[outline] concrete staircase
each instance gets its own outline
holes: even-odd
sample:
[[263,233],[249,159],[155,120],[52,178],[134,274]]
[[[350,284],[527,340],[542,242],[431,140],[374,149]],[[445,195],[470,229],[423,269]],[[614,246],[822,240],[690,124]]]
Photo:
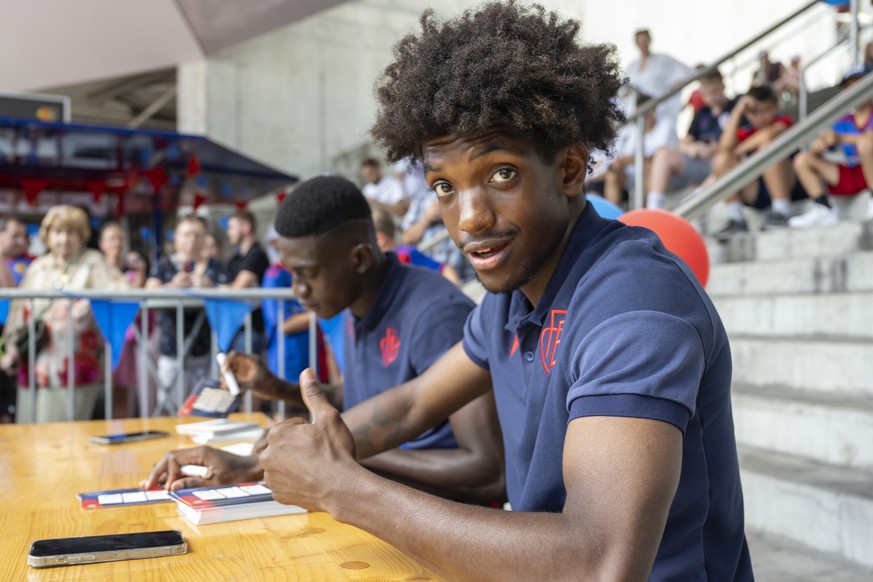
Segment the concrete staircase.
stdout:
[[861,569],[861,579],[873,579],[873,223],[846,222],[832,227],[801,231],[783,230],[736,238],[726,243],[707,241],[713,266],[708,289],[730,334],[734,361],[733,405],[745,495],[747,528],[751,531],[789,541],[816,552],[823,552]]

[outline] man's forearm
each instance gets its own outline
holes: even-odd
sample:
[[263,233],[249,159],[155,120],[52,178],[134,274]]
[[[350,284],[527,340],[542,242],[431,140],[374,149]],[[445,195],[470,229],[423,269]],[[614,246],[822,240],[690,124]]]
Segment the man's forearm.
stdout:
[[522,580],[578,580],[582,576],[598,579],[604,577],[604,570],[614,557],[596,539],[587,539],[585,535],[597,529],[574,527],[572,515],[557,513],[515,513],[460,504],[435,497],[362,471],[348,480],[350,487],[337,497],[329,512],[338,520],[365,529],[453,580],[501,581]]
[[436,426],[469,400],[464,400],[454,404],[450,400],[448,406],[443,402],[444,409],[435,408],[430,409],[426,406],[414,407],[415,401],[413,397],[414,387],[411,383],[407,383],[373,397],[342,413],[342,418],[355,440],[356,458],[360,460],[397,447]]
[[422,217],[401,234],[401,239],[404,244],[414,245],[419,243],[432,222],[426,217]]
[[505,477],[500,470],[490,471],[490,464],[481,463],[476,453],[461,448],[418,450],[396,448],[361,461],[362,465],[388,478],[443,497],[460,500],[495,501],[505,501]]
[[[300,393],[300,385],[296,382],[291,382],[270,374],[271,375],[258,385],[255,391],[259,396],[274,400],[281,400],[299,408],[305,408]],[[322,390],[324,391],[332,405],[340,409],[343,404],[343,392],[341,384],[332,384],[330,385],[322,385]]]
[[719,140],[719,149],[730,152],[736,147],[739,142],[737,134],[742,118],[742,113],[736,108],[732,112]]

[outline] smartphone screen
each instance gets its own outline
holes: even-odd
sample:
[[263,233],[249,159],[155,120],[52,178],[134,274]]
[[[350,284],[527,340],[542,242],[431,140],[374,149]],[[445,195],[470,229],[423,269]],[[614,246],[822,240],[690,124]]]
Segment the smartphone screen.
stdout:
[[32,543],[28,558],[29,565],[36,567],[100,562],[184,554],[187,549],[187,545],[179,531],[175,530],[65,538],[41,540]]
[[67,554],[76,554],[149,548],[178,545],[184,543],[181,532],[173,530],[166,531],[134,533],[38,540],[32,543],[30,554],[35,557],[43,557]]
[[147,440],[165,437],[169,436],[169,433],[162,431],[145,431],[133,433],[121,433],[112,435],[94,436],[90,438],[91,442],[110,445]]

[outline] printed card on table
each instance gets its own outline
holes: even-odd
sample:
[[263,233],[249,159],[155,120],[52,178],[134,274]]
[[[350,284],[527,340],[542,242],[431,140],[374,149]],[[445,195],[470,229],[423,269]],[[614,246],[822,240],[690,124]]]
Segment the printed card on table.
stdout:
[[160,503],[174,501],[166,490],[158,488],[146,491],[136,488],[125,489],[111,490],[81,493],[77,493],[77,497],[80,501],[82,509],[91,509]]

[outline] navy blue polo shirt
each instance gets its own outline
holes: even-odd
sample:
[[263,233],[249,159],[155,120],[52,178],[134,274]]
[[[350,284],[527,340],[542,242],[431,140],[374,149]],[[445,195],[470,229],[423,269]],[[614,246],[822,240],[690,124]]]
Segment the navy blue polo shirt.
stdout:
[[[462,339],[465,322],[474,305],[456,286],[434,271],[419,267],[402,265],[394,253],[386,253],[391,266],[370,310],[361,320],[346,312],[344,352],[344,408],[348,409],[382,392],[419,376],[447,351]],[[458,447],[447,419],[439,426],[426,432],[414,440],[404,444],[404,448],[420,449],[453,448]]]
[[505,447],[508,495],[514,510],[561,512],[566,498],[562,472],[564,438],[569,421],[584,416],[617,416],[653,419],[675,425],[684,435],[680,480],[650,579],[664,580],[752,580],[752,571],[744,533],[743,504],[730,401],[731,357],[727,336],[715,308],[685,263],[665,249],[654,232],[600,218],[589,204],[574,227],[570,240],[536,309],[520,291],[501,295],[489,294],[471,315],[465,327],[464,347],[471,360],[491,372]]

